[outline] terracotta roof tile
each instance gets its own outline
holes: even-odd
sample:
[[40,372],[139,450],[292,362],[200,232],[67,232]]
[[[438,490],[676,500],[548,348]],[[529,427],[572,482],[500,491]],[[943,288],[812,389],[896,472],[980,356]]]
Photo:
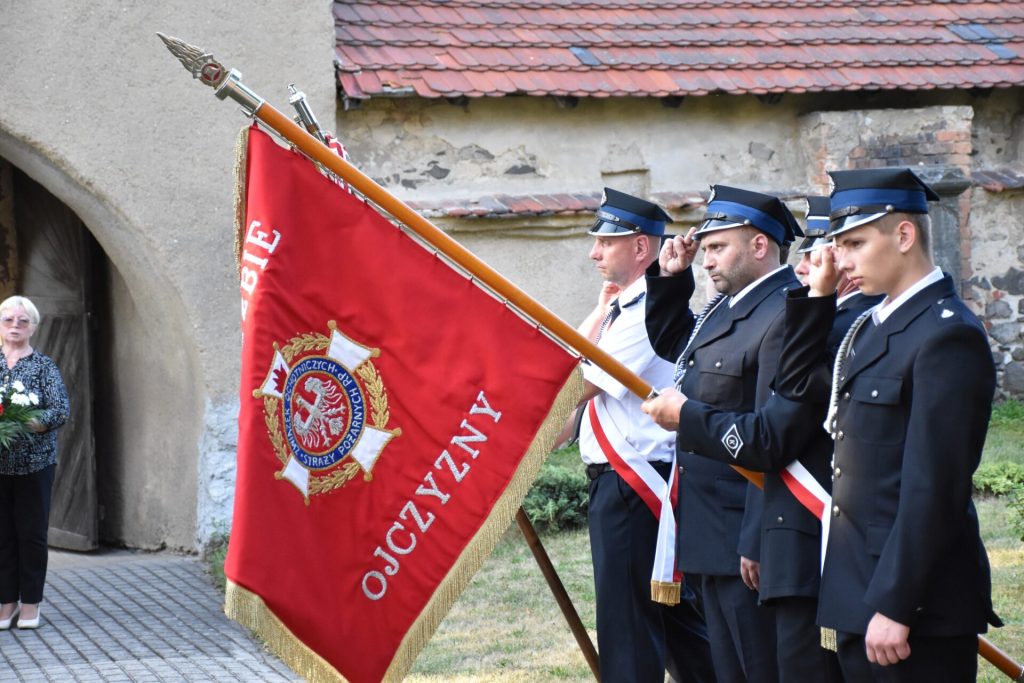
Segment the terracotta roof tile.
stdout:
[[338,0],[334,4],[338,82],[348,98],[417,93],[423,97],[483,96],[517,93],[603,97],[637,95],[662,96],[850,90],[1003,87],[1024,85],[1024,0],[958,0],[954,3],[919,0],[699,0]]
[[[600,205],[600,193],[581,193],[575,194],[561,193],[555,194],[512,195],[486,195],[471,199],[453,198],[438,200],[416,200],[407,202],[410,207],[429,217],[476,218],[491,218],[559,215],[581,215],[589,217]],[[654,193],[651,199],[670,211],[680,211],[701,207],[706,204],[706,193],[693,192],[668,192]]]
[[972,180],[974,184],[992,192],[998,192],[1024,189],[1024,169],[1016,168],[1000,168],[996,169],[977,170],[973,172]]

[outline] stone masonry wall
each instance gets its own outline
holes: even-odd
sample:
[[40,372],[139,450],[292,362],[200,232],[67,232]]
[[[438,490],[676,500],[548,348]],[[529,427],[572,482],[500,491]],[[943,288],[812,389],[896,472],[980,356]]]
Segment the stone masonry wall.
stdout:
[[998,393],[1000,397],[1024,398],[1024,339],[1021,332],[1024,327],[1024,221],[1020,220],[1024,212],[1024,192],[992,192],[976,187],[971,194],[971,239],[974,273],[967,283],[972,296],[979,306],[989,333],[999,374]]
[[974,108],[967,106],[940,106],[917,109],[870,110],[839,112],[817,112],[803,117],[802,130],[811,186],[826,191],[828,170],[900,166],[911,166],[943,196],[939,206],[932,208],[934,253],[937,264],[958,279],[962,296],[986,325],[999,375],[998,397],[1024,396],[1024,346],[1021,332],[1024,319],[1024,245],[1024,225],[1020,219],[1024,204],[1024,193],[1002,192],[996,194],[969,184],[975,153]]

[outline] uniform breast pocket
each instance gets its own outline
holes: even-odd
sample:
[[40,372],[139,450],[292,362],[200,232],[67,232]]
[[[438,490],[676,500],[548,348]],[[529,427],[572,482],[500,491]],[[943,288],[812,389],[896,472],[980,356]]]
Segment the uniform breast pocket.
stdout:
[[734,409],[743,405],[743,372],[744,358],[743,353],[731,356],[713,356],[701,359],[699,382],[700,395],[693,398],[721,409]]
[[881,444],[902,442],[905,435],[905,429],[901,399],[903,381],[901,377],[890,377],[863,375],[856,378],[853,384],[848,390],[855,412],[850,416],[850,420],[843,420],[841,429],[855,434],[858,440]]

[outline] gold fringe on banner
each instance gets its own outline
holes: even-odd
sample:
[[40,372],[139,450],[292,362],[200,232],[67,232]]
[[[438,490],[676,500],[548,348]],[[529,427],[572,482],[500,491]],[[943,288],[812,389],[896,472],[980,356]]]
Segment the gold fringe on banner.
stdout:
[[837,643],[837,634],[835,630],[831,628],[821,627],[820,632],[820,643],[822,648],[829,650],[836,653],[838,648]]
[[555,440],[582,398],[583,388],[582,372],[577,368],[566,381],[552,405],[548,415],[537,432],[512,480],[492,509],[478,533],[473,537],[409,630],[399,647],[384,677],[384,681],[401,681],[410,669],[415,659],[473,576],[491,553],[514,518],[545,459],[555,445]]
[[293,670],[311,683],[343,683],[347,681],[329,663],[308,647],[287,628],[271,611],[260,597],[227,579],[224,613],[230,618],[248,628],[267,644],[268,648]]
[[651,584],[651,599],[656,602],[670,606],[678,605],[681,599],[681,583],[656,581],[652,579]]
[[234,171],[235,179],[235,185],[233,197],[234,210],[235,234],[234,246],[236,262],[239,276],[241,272],[241,265],[242,251],[246,226],[247,168],[247,153],[250,125],[242,126],[236,139]]

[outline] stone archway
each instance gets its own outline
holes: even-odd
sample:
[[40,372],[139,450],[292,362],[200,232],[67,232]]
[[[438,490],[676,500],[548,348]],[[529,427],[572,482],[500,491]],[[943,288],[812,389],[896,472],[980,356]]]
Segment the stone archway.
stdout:
[[129,223],[113,206],[43,154],[0,129],[0,156],[52,195],[78,217],[99,249],[94,280],[98,293],[92,318],[95,381],[91,392],[97,448],[102,455],[95,468],[99,537],[102,542],[145,548],[174,547],[195,548],[198,483],[198,447],[203,434],[205,391],[198,367],[193,325],[178,294],[149,250],[145,228]]

